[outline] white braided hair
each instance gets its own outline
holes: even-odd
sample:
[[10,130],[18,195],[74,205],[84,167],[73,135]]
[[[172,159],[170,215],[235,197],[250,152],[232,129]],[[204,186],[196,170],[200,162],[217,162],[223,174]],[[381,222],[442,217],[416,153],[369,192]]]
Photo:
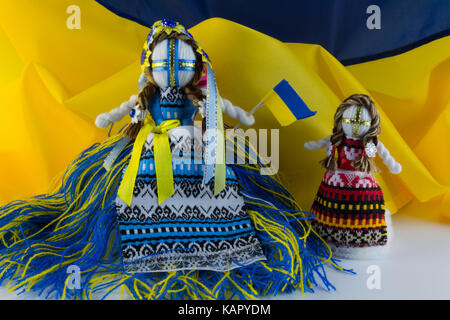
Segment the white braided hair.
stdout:
[[100,128],[107,128],[111,123],[120,121],[123,117],[127,115],[133,109],[138,98],[138,95],[132,95],[129,100],[124,102],[117,108],[112,109],[108,112],[104,113],[98,115],[95,121],[96,126]]

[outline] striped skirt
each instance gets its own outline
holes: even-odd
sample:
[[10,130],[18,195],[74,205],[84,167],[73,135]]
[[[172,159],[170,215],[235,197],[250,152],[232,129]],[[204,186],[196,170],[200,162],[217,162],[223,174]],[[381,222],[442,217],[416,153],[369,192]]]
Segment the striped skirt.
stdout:
[[312,223],[314,228],[324,240],[338,247],[364,247],[381,246],[387,244],[387,227],[385,219],[385,212],[384,199],[382,191],[372,174],[354,171],[342,170],[330,171],[329,169],[325,174],[312,207],[312,212],[317,216]]
[[201,142],[193,144],[192,130],[185,127],[179,127],[170,131],[170,138],[175,193],[158,206],[157,190],[152,138],[152,133],[148,137],[142,153],[132,201],[130,207],[117,197],[116,202],[122,251],[123,263],[128,271],[137,272],[154,272],[195,269],[200,270],[226,271],[261,260],[266,260],[265,256],[245,207],[238,180],[230,167],[226,167],[226,185],[223,191],[215,196],[213,180],[202,186],[203,165],[200,152],[196,152],[195,146],[201,147]]

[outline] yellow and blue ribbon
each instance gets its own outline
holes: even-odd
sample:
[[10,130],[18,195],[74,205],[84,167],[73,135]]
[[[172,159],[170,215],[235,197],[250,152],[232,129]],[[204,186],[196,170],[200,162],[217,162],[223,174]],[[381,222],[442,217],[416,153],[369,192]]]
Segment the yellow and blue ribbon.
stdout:
[[208,183],[214,176],[214,195],[216,195],[224,189],[225,185],[226,176],[224,144],[224,130],[222,114],[222,106],[220,97],[216,83],[214,73],[209,63],[206,63],[207,71],[207,86],[206,109],[206,147],[204,155],[205,161],[203,184]]

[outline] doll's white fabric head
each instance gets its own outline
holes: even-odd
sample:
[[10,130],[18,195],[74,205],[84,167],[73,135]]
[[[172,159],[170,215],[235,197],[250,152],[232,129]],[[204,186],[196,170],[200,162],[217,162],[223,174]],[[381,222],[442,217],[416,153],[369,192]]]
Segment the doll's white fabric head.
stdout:
[[193,48],[187,42],[177,39],[165,39],[156,45],[152,53],[152,59],[151,64],[152,72],[152,76],[156,84],[162,89],[169,87],[184,87],[194,78],[196,58]]
[[361,106],[352,105],[345,110],[343,114],[342,121],[342,125],[344,133],[347,138],[357,139],[363,136],[367,133],[370,128],[372,119],[368,111],[365,107]]

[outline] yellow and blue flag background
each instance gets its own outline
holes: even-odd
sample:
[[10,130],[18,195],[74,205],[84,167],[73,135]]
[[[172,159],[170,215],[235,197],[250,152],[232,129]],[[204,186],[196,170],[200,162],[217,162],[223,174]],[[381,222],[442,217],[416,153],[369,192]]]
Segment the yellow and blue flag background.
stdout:
[[[190,30],[211,58],[222,96],[231,100],[234,104],[250,110],[283,77],[299,92],[306,105],[317,111],[317,115],[282,128],[267,108],[260,108],[255,115],[257,128],[280,128],[280,171],[289,189],[304,208],[312,202],[324,172],[317,162],[323,157],[323,151],[310,152],[303,149],[303,142],[324,137],[331,133],[334,112],[341,101],[353,93],[368,93],[374,98],[382,115],[382,132],[380,138],[403,167],[403,172],[396,177],[377,159],[382,172],[377,177],[385,193],[388,208],[393,212],[407,213],[432,218],[450,217],[450,82],[450,36],[434,22],[422,40],[399,44],[400,51],[396,51],[392,43],[378,53],[370,46],[357,53],[347,48],[359,46],[350,40],[342,41],[339,46],[329,45],[339,41],[339,37],[324,43],[291,38],[283,38],[279,35],[239,21],[218,18],[202,19],[196,16]],[[137,91],[140,52],[149,28],[116,15],[98,3],[90,0],[0,1],[0,203],[22,198],[45,192],[52,180],[83,150],[92,144],[106,138],[107,132],[96,128],[94,122],[96,115],[118,106]],[[73,5],[80,7],[80,29],[67,29],[67,8]],[[161,15],[170,1],[151,1],[160,4]],[[309,23],[309,33],[314,34],[317,21]],[[230,124],[236,122],[225,117],[224,121]],[[420,24],[410,32],[421,29]]]

